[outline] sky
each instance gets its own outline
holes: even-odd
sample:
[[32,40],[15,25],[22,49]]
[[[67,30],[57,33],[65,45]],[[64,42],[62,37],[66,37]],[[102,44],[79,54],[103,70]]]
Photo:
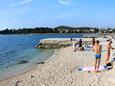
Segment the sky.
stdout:
[[105,27],[103,28],[111,27],[115,27],[115,0],[0,0],[0,30],[8,28],[11,29],[25,28],[44,27],[55,27],[61,25],[71,26],[76,27],[100,27],[98,28]]

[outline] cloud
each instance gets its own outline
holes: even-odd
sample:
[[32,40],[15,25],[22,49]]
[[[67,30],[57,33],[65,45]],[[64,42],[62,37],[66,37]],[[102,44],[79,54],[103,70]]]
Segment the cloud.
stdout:
[[71,0],[58,0],[59,3],[64,5],[68,5],[69,4]]
[[10,6],[19,6],[27,4],[33,1],[31,0],[22,0],[22,1],[14,3],[11,3]]

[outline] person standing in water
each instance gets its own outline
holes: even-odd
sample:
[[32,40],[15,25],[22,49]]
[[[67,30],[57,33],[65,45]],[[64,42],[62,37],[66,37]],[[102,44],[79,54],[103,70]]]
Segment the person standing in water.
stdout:
[[99,40],[96,40],[95,43],[94,47],[93,45],[93,50],[95,53],[95,71],[98,72],[99,70],[101,59],[101,55],[102,47],[103,46],[99,45]]
[[106,59],[105,63],[108,64],[109,62],[110,57],[111,49],[114,50],[115,50],[115,48],[114,48],[111,46],[112,42],[111,40],[107,40],[106,48],[106,52],[105,57]]

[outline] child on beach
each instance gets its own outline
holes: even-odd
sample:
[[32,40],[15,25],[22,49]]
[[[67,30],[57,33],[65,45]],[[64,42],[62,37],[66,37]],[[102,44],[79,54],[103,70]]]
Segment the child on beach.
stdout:
[[99,45],[99,40],[96,40],[95,43],[94,47],[93,45],[93,50],[95,53],[95,71],[98,72],[99,70],[100,63],[101,59],[101,53],[102,47],[103,46]]

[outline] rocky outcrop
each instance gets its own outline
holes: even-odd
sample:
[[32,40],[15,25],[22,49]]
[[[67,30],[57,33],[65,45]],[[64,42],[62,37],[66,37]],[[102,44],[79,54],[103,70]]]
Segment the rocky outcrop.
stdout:
[[[54,48],[58,49],[56,48],[62,48],[67,47],[73,45],[73,41],[72,41],[68,38],[51,38],[49,39],[43,39],[39,41],[41,42],[34,47],[38,48],[42,48],[47,49],[51,48],[56,49]],[[85,45],[89,45],[91,42],[87,40],[84,40],[83,42],[83,46],[85,43]],[[77,41],[80,39],[76,39]]]
[[35,47],[40,48],[63,48],[69,46],[73,45],[71,44],[73,43],[69,40],[41,40],[40,43]]

